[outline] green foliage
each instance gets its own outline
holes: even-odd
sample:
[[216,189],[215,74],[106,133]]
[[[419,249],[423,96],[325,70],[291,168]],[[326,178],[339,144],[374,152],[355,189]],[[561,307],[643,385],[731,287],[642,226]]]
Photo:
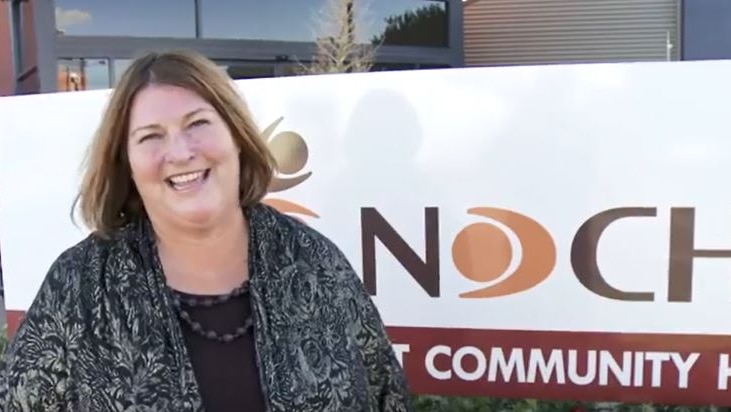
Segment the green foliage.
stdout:
[[699,412],[731,412],[731,408],[724,408],[709,406],[703,407],[667,406],[644,404],[598,403],[582,403],[574,401],[550,401],[460,397],[420,396],[413,396],[416,412],[575,412]]
[[424,6],[414,10],[410,10],[398,15],[389,16],[385,20],[386,25],[384,30],[381,34],[374,36],[371,41],[373,45],[416,45],[438,47],[442,47],[447,46],[447,14],[444,9],[444,5],[435,4]]
[[0,329],[0,355],[1,357],[4,353],[8,342],[7,325],[3,325]]
[[[506,412],[555,412],[572,411],[574,408],[583,406],[577,402],[544,401],[490,398],[466,397],[414,396],[414,403],[416,411],[421,412]],[[583,410],[591,410],[592,408],[584,406]]]

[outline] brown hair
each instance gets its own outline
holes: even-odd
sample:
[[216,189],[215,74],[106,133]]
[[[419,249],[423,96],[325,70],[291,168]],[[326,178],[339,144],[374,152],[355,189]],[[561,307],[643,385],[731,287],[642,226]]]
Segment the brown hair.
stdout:
[[276,162],[263,139],[250,114],[246,103],[229,77],[214,63],[197,52],[182,50],[164,52],[151,52],[136,58],[124,73],[113,91],[84,162],[85,169],[79,193],[71,212],[79,206],[82,220],[92,231],[104,236],[145,214],[144,206],[132,180],[127,154],[127,148],[130,108],[134,98],[139,91],[149,84],[161,84],[181,87],[196,93],[212,105],[230,129],[235,143],[240,149],[240,199],[243,207],[258,203],[265,195],[276,168]]

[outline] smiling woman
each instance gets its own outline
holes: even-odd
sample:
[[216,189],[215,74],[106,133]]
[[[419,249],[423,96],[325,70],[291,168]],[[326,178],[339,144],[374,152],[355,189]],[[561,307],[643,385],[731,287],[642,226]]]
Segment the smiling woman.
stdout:
[[192,52],[150,53],[132,62],[115,88],[91,146],[78,200],[82,218],[93,233],[57,257],[5,354],[0,372],[0,410],[113,411],[136,409],[163,411],[411,411],[405,376],[394,353],[378,311],[343,253],[327,238],[310,227],[261,203],[274,174],[275,162],[233,83],[212,61]]
[[[150,86],[140,91],[132,104],[129,123],[131,131],[127,144],[130,168],[135,187],[145,202],[148,213],[155,223],[162,227],[190,224],[214,225],[216,219],[229,219],[239,207],[239,149],[226,123],[213,106],[188,89],[163,84]],[[266,164],[272,160],[265,157],[266,162],[256,159],[259,163]],[[262,169],[259,173],[266,177],[266,171]]]

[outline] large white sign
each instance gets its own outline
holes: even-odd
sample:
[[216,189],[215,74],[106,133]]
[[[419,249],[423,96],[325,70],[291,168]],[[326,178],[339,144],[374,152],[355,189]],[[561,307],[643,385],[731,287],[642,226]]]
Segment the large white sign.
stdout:
[[[730,405],[731,345],[731,239],[731,132],[728,125],[731,62],[659,63],[463,69],[250,80],[238,82],[262,129],[266,127],[286,166],[267,202],[293,213],[334,240],[350,258],[379,307],[415,391],[425,393]],[[7,307],[14,319],[29,306],[46,271],[58,254],[86,234],[70,221],[70,208],[77,190],[82,156],[101,114],[108,91],[0,98],[0,240]]]

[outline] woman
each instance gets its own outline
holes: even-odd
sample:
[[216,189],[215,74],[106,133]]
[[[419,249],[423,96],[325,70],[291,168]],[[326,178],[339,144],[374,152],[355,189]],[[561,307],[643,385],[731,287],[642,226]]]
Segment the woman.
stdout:
[[93,234],[61,254],[54,262],[4,358],[0,383],[0,410],[7,411],[410,411],[406,382],[377,311],[345,257],[330,240],[309,227],[260,203],[272,178],[275,163],[230,79],[206,58],[191,52],[150,53],[136,60],[124,74],[114,92],[92,144],[78,200],[81,216]]

